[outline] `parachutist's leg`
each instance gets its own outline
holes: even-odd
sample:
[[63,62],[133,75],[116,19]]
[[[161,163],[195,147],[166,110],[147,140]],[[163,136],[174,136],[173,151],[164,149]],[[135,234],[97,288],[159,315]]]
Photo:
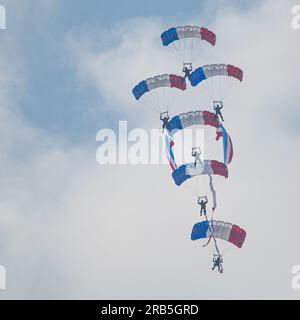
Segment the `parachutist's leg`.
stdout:
[[217,112],[217,114],[221,119],[223,123],[224,119],[221,112]]

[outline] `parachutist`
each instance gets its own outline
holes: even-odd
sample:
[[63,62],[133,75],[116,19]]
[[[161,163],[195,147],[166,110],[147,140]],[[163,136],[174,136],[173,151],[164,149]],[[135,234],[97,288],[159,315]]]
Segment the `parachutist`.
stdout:
[[193,70],[192,66],[193,65],[189,64],[188,63],[189,67],[188,66],[184,64],[183,70],[182,70],[184,73],[185,74],[184,79],[188,78],[191,82],[191,73]]
[[194,165],[196,168],[198,162],[203,168],[203,166],[202,162],[200,158],[201,154],[201,152],[200,148],[193,148],[192,151],[192,156],[195,157]]
[[208,202],[206,195],[205,197],[199,197],[198,199],[198,203],[201,207],[200,214],[201,217],[203,213],[206,217],[206,206]]
[[223,269],[222,265],[223,261],[222,256],[218,254],[214,254],[213,261],[213,265],[214,263],[212,270],[213,270],[217,267],[218,267],[218,271],[221,273],[223,273]]
[[162,122],[162,133],[168,124],[170,118],[168,114],[168,112],[165,112],[160,114],[160,119]]
[[222,101],[216,101],[218,102],[214,102],[214,106],[213,108],[215,112],[215,114],[217,120],[219,115],[222,121],[223,123],[224,121],[224,119],[222,115],[221,110],[223,108],[223,104]]

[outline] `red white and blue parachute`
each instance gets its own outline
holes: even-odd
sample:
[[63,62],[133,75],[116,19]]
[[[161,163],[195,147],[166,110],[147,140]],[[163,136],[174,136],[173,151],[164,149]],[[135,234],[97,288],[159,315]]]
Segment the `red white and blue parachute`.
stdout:
[[216,42],[216,37],[215,33],[211,31],[206,28],[198,26],[179,26],[177,27],[173,27],[167,30],[161,34],[161,38],[163,46],[171,47],[176,55],[182,63],[187,64],[192,64],[200,55],[206,48],[210,46],[214,46]]
[[203,163],[203,167],[201,166],[197,166],[196,167],[194,163],[185,164],[179,167],[173,171],[172,176],[176,185],[180,185],[188,179],[195,176],[202,175],[219,175],[228,178],[228,170],[227,166],[223,163],[215,160],[204,160]]
[[193,111],[185,113],[183,113],[173,117],[169,122],[166,128],[172,137],[176,132],[177,132],[191,126],[196,125],[208,125],[217,128],[221,125],[220,124],[219,119],[212,113],[208,111],[204,111],[198,110],[197,111]]
[[218,118],[212,112],[206,111],[196,110],[198,111],[193,111],[181,114],[174,117],[170,120],[166,128],[171,136],[175,135],[179,131],[192,126],[199,125],[206,125],[211,126],[217,129],[217,135],[216,140],[219,140],[221,136],[223,140],[223,150],[224,158],[223,160],[226,165],[232,161],[233,155],[233,146],[232,141],[224,126],[220,123]]
[[210,78],[220,76],[232,77],[240,81],[244,80],[243,79],[243,71],[239,68],[235,66],[231,65],[223,64],[212,64],[210,65],[206,65],[202,67],[197,68],[196,70],[191,73],[190,81],[192,86],[196,86],[203,81]]
[[184,78],[180,76],[173,74],[162,74],[164,75],[159,75],[152,78],[149,78],[140,82],[139,84],[134,87],[132,91],[134,96],[135,96],[136,100],[138,100],[146,93],[151,91],[152,90],[160,88],[175,88],[183,91],[186,90],[186,82]]
[[161,34],[161,39],[164,46],[169,46],[172,42],[188,38],[192,38],[204,40],[214,46],[216,42],[216,35],[211,31],[203,27],[195,26],[180,26],[176,27],[173,27],[167,30]]
[[241,248],[244,242],[246,235],[246,231],[238,226],[230,223],[221,221],[212,220],[210,221],[203,221],[195,224],[192,230],[191,239],[195,241],[195,240],[213,237],[227,241],[231,243],[239,248]]

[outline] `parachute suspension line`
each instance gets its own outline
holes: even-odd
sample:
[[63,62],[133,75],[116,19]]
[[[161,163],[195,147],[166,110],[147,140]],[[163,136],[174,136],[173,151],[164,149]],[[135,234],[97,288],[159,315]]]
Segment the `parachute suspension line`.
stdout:
[[220,99],[218,100],[223,101],[225,97],[225,94],[228,94],[229,85],[230,81],[227,81],[230,79],[226,79],[226,77],[224,76],[220,77],[220,87],[219,85]]
[[[222,101],[224,100],[226,95],[228,95],[229,83],[231,81],[225,81],[229,79],[222,79],[222,83],[221,81],[222,86],[221,91],[222,89],[221,94],[222,94],[221,98],[221,102]],[[223,78],[225,78],[224,76]]]
[[150,93],[145,95],[146,99],[150,102],[150,106],[153,108],[151,109],[155,108],[156,110],[156,106],[157,106],[155,102],[156,102],[154,99],[154,97],[152,93],[153,92],[148,92]]
[[208,78],[207,80],[206,78],[206,83],[203,85],[207,84],[208,90],[206,90],[208,93],[208,95],[212,102],[214,101],[214,87],[212,82],[212,78]]
[[191,38],[191,50],[190,59],[190,63],[193,63],[194,59],[193,61],[193,56],[194,44],[194,40],[195,39]]
[[[169,106],[167,102],[168,102],[167,93],[165,89],[163,88],[161,88],[162,94],[162,100],[163,98],[162,102],[163,100],[162,104],[163,103],[162,107],[166,109],[167,111],[169,110]],[[164,111],[163,109],[162,111]]]
[[147,103],[150,108],[156,112],[160,114],[162,112],[157,108],[155,107],[156,105],[153,100],[153,96],[152,98],[151,94],[149,95],[145,95],[144,98],[149,102]]
[[[233,88],[237,86],[238,83],[237,80],[231,77],[230,76],[228,80],[228,77],[222,76],[217,76],[219,80],[215,81],[214,91],[213,94],[215,98],[215,100],[219,100],[222,101],[226,99],[232,94],[233,90]],[[219,93],[217,97],[216,95],[217,91]]]
[[210,224],[206,213],[205,216],[207,223],[208,221],[208,226],[211,234],[207,242],[203,247],[205,247],[210,243],[211,239],[213,239],[215,248],[219,256],[221,255],[218,246],[217,241],[214,235],[214,231],[213,220],[214,209],[216,208],[216,191],[214,190],[213,183],[213,179],[210,173],[209,176],[211,193],[212,192],[213,203],[213,207],[211,217],[211,224]]
[[193,54],[193,61],[194,61],[199,57],[201,52],[199,43],[196,47],[196,48]]
[[182,45],[182,42],[180,41],[176,42],[175,40],[175,47],[178,54],[179,60],[182,61],[182,47],[181,49]]
[[150,93],[150,94],[153,99],[155,108],[156,108],[161,111],[161,107],[162,107],[159,102],[159,96],[157,91],[156,90],[152,90]]
[[184,48],[185,62],[191,63],[191,61],[187,61],[190,59],[189,52],[190,54],[190,50],[187,49],[189,44],[189,39],[187,38],[185,38],[184,43]]
[[215,248],[218,254],[218,256],[221,256],[221,254],[219,250],[216,238],[213,236],[214,244],[215,244]]
[[173,89],[171,94],[170,92],[170,97],[169,102],[170,100],[169,105],[170,103],[170,109],[173,104],[173,102],[175,98],[175,92]]
[[196,49],[194,51],[193,57],[193,61],[195,61],[199,57],[202,52],[203,54],[204,49],[203,48],[200,44],[198,40],[196,47]]
[[150,107],[151,108],[157,110],[160,110],[158,109],[157,109],[157,105],[154,99],[154,96],[152,92],[147,92],[149,93],[144,95],[144,96],[146,99],[147,101],[148,99],[148,103]]
[[171,46],[173,47],[170,47],[174,50],[173,51],[179,62],[182,62],[182,60],[180,56],[180,52],[178,47],[177,46],[176,42],[174,42]]
[[192,64],[195,60],[195,51],[197,54],[197,46],[198,48],[197,44],[194,39],[192,39],[191,52],[191,62]]
[[232,92],[236,90],[233,90],[235,86],[236,88],[238,85],[237,80],[236,82],[233,78],[232,80],[234,80],[230,83],[231,84],[227,83],[227,87],[225,92],[227,92],[224,95],[224,100],[229,98],[229,97],[232,93]]
[[159,89],[153,89],[155,90],[151,90],[151,94],[152,94],[154,98],[155,104],[156,105],[158,106],[161,107],[162,107],[160,104],[160,106],[159,105],[159,95],[157,91],[157,90],[161,90]]
[[183,41],[183,56],[184,62],[188,62],[186,60],[186,38],[184,38]]
[[166,104],[167,110],[168,112],[171,108],[173,103],[174,97],[174,89],[170,89],[172,90],[166,90],[164,91],[166,100]]
[[214,229],[212,221],[213,221],[213,217],[211,220],[211,226],[207,217],[207,214],[205,214],[205,217],[208,224],[208,228],[209,228],[211,234],[206,244],[205,244],[201,247],[205,247],[210,243],[211,239],[213,239],[216,251],[217,252],[219,256],[221,256],[218,246],[217,241],[214,235]]
[[179,53],[178,55],[178,50],[175,43],[172,43],[170,46],[170,50],[172,50],[172,52],[176,58],[178,62],[180,62]]
[[201,188],[200,177],[196,177],[196,197],[198,193],[202,192]]
[[222,94],[221,87],[221,76],[217,76],[216,83],[216,87],[217,87],[216,89],[219,94],[219,96],[217,96],[217,100],[220,101],[221,99]]
[[185,59],[185,39],[184,37],[183,41],[179,41],[181,42],[181,55],[184,61]]
[[220,100],[220,78],[219,76],[215,76],[210,78],[210,82],[212,86],[212,95],[215,101],[216,100]]

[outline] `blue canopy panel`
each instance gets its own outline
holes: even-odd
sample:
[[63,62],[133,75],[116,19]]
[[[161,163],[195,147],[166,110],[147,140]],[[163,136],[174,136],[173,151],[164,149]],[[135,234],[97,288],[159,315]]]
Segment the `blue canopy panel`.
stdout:
[[144,80],[139,83],[139,84],[134,87],[132,91],[134,96],[135,96],[136,100],[137,100],[144,94],[149,91],[149,88],[146,81]]
[[193,87],[198,85],[201,82],[206,79],[206,76],[204,72],[202,67],[200,67],[195,70],[195,71],[191,73],[190,78],[191,85],[193,86]]
[[173,117],[168,123],[166,127],[166,128],[170,133],[171,135],[178,131],[178,130],[182,130],[183,128],[181,123],[180,116],[176,115],[178,116]]
[[191,235],[191,240],[196,240],[204,238],[206,238],[207,231],[209,226],[208,221],[201,221],[203,222],[196,223],[193,228]]
[[161,39],[164,46],[168,46],[171,43],[179,39],[177,31],[178,30],[174,27],[166,31],[161,34]]
[[186,174],[186,165],[185,165],[180,166],[180,167],[173,171],[172,176],[176,185],[178,186],[182,184],[185,181],[190,178],[191,178],[191,176]]

